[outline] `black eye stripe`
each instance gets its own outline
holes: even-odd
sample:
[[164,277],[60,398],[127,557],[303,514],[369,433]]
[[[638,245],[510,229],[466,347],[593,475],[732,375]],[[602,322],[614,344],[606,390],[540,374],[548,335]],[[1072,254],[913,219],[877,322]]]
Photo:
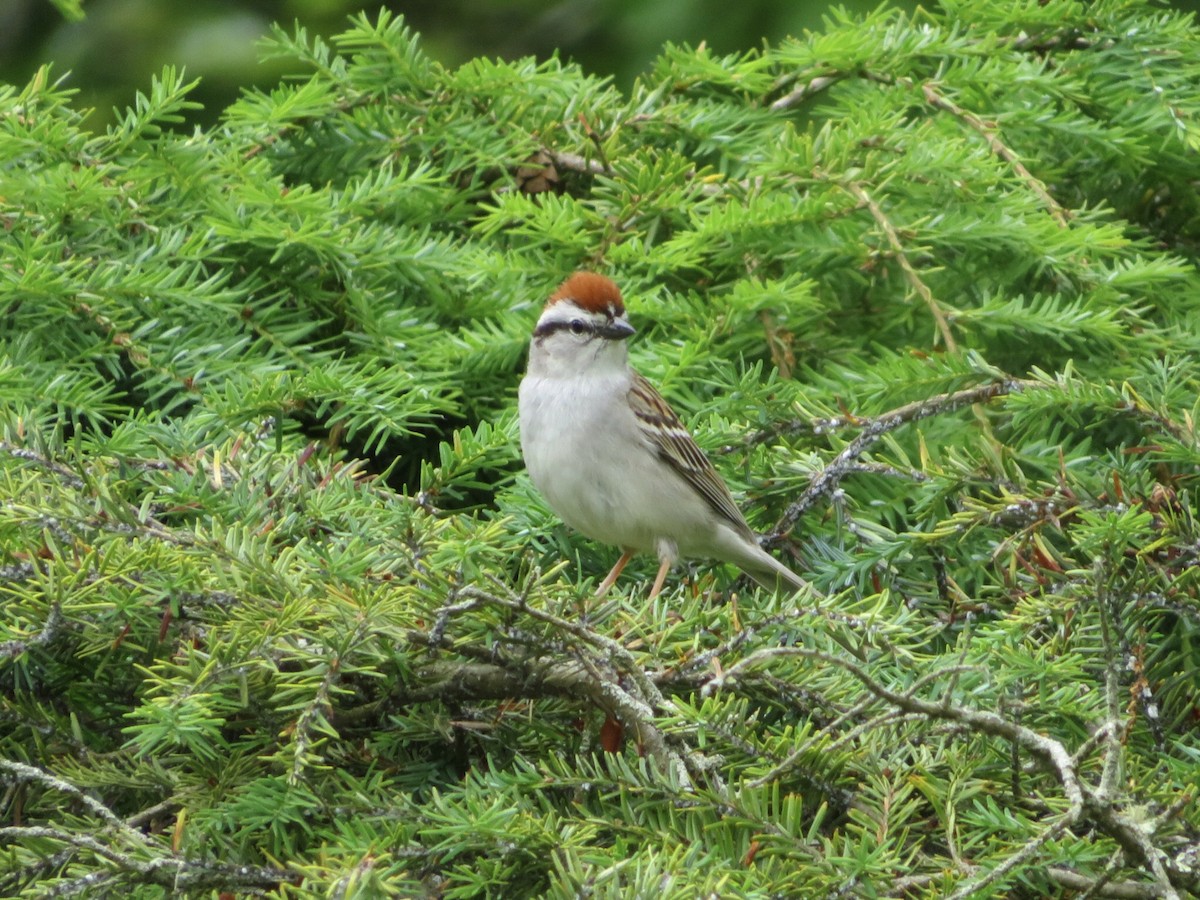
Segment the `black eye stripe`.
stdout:
[[534,332],[534,337],[542,337],[558,331],[565,330],[581,334],[585,332],[594,333],[596,329],[594,325],[585,321],[576,319],[568,321],[552,321],[538,324]]

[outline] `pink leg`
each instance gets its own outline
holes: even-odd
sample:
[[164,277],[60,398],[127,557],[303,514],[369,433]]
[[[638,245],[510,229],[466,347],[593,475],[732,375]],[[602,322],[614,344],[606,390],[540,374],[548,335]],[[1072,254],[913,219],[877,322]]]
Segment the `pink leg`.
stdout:
[[595,596],[597,599],[603,597],[613,585],[626,565],[635,553],[630,550],[625,550],[607,576],[597,589]]
[[650,600],[655,599],[660,592],[662,588],[671,565],[671,560],[665,557],[661,562],[651,591],[648,598]]

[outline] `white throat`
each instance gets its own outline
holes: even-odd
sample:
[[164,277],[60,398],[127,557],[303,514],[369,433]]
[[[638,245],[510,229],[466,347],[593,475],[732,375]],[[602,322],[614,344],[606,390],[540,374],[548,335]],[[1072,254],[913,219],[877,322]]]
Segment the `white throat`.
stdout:
[[527,377],[551,379],[569,379],[580,378],[599,381],[618,377],[631,378],[627,347],[623,341],[593,340],[584,344],[577,343],[570,334],[557,333],[532,341],[530,346]]

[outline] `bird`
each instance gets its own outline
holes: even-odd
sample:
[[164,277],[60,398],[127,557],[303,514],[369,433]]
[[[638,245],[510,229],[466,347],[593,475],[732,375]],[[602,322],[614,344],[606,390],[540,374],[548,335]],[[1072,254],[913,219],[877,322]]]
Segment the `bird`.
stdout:
[[550,296],[531,335],[527,368],[518,390],[520,443],[527,473],[550,507],[568,526],[596,542],[621,548],[621,556],[595,592],[603,598],[635,553],[655,553],[660,564],[648,599],[657,598],[674,563],[681,558],[707,558],[732,563],[769,590],[807,588],[806,581],[762,549],[723,480],[678,417],[654,386],[630,365],[627,341],[636,333],[627,316],[620,289],[609,277],[583,270],[568,276]]

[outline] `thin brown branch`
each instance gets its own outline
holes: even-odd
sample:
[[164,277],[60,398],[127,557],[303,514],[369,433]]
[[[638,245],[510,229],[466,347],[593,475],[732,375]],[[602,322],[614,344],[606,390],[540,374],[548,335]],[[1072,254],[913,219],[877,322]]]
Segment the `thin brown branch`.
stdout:
[[951,352],[957,352],[957,344],[952,334],[948,320],[931,291],[909,259],[897,229],[878,204],[858,181],[849,181],[841,184],[859,203],[867,208],[883,233],[891,250],[912,290],[919,296],[929,309],[946,349]]
[[1058,225],[1068,227],[1070,215],[1050,194],[1044,183],[1033,175],[1021,161],[1018,155],[998,137],[996,125],[985,122],[977,115],[959,106],[943,95],[930,83],[924,83],[921,87],[926,101],[935,108],[949,113],[962,121],[984,138],[993,153],[1012,167],[1029,189],[1034,192],[1048,209]]

